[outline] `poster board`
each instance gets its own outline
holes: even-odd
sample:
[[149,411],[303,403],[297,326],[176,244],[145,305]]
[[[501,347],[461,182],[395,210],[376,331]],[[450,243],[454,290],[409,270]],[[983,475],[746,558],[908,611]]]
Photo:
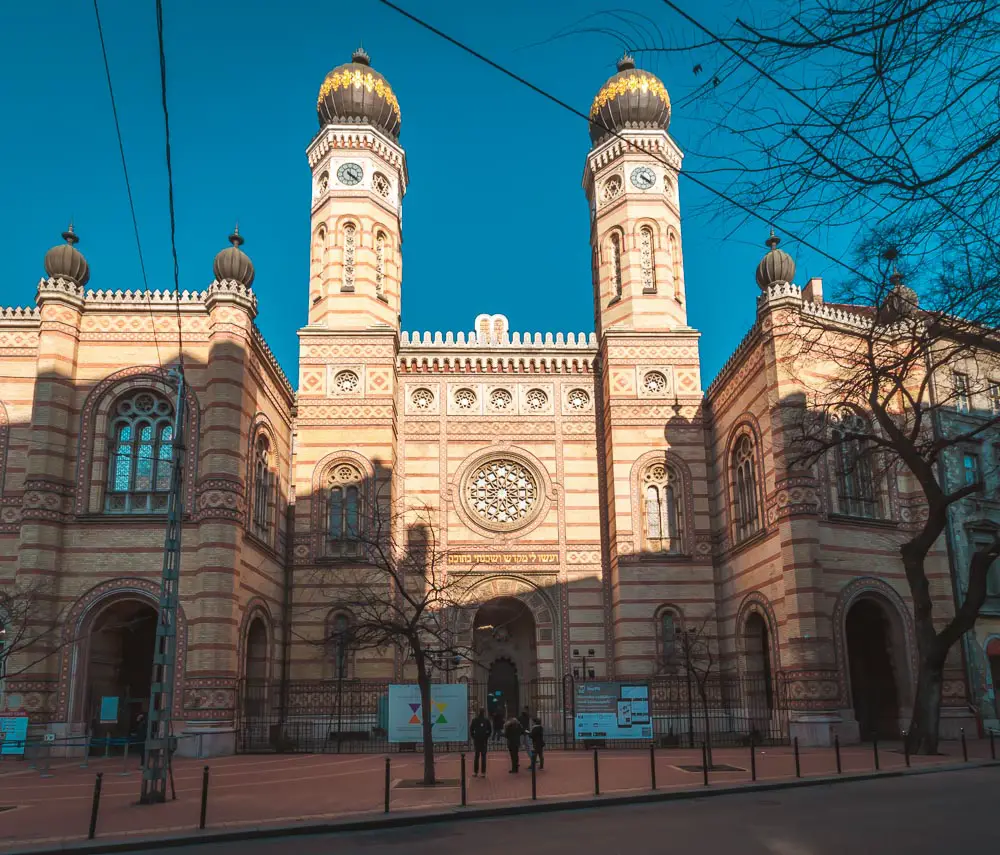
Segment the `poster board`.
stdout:
[[574,730],[576,739],[587,740],[607,739],[620,740],[636,739],[648,741],[652,739],[652,725],[648,683],[592,682],[580,682],[575,685]]
[[[468,742],[468,686],[463,683],[451,684],[433,684],[431,688],[432,723],[432,742]],[[419,687],[415,684],[389,685],[388,706],[388,740],[392,742],[423,743],[423,713]]]
[[116,724],[118,720],[119,710],[119,698],[116,696],[101,696],[99,722],[101,724]]
[[2,716],[0,720],[0,755],[23,755],[25,751],[25,744],[27,739],[29,719],[27,716]]

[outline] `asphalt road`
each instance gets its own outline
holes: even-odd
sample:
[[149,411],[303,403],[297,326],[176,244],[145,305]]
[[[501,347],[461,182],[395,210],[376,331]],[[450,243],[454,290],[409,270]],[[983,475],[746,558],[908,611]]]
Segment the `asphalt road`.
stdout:
[[189,855],[346,855],[468,855],[535,855],[580,855],[587,852],[602,855],[821,855],[942,855],[952,853],[996,851],[1000,818],[996,810],[1000,767],[798,789],[654,804],[539,814],[358,833],[199,845],[171,850]]

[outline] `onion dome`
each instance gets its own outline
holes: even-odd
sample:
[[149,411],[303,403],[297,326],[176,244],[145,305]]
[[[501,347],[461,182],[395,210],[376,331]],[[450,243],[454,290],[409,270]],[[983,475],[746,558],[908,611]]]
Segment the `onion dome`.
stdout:
[[88,264],[84,256],[75,246],[79,241],[71,222],[66,232],[61,234],[66,243],[55,246],[47,252],[44,258],[44,267],[49,277],[69,280],[82,287],[88,283],[90,274]]
[[662,81],[654,75],[637,69],[632,57],[626,53],[617,64],[618,72],[603,85],[594,100],[590,112],[590,131],[592,143],[596,144],[616,132],[628,129],[668,129],[671,112],[669,95]]
[[238,230],[238,225],[229,237],[232,246],[224,249],[217,254],[214,261],[214,276],[217,281],[234,280],[247,287],[252,285],[255,275],[254,267],[251,260],[239,247],[245,242]]
[[401,124],[399,103],[388,82],[382,75],[370,67],[370,56],[360,47],[352,56],[352,61],[337,67],[328,74],[320,87],[317,104],[319,125],[352,123],[372,125],[398,141]]
[[765,244],[770,249],[757,266],[756,273],[756,281],[761,290],[765,290],[771,285],[783,282],[791,283],[794,277],[796,269],[794,259],[786,252],[777,248],[780,241],[771,228],[770,236]]

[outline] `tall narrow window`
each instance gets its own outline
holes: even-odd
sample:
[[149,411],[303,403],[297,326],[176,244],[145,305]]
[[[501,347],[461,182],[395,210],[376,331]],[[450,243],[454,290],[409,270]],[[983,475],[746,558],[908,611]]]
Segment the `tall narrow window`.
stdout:
[[978,484],[982,485],[982,474],[979,455],[973,452],[965,452],[963,455],[963,474],[964,485],[969,486]]
[[649,226],[643,226],[640,230],[640,250],[642,283],[643,293],[651,294],[656,292],[653,231]]
[[668,249],[673,283],[673,295],[675,299],[681,300],[682,296],[681,285],[681,271],[679,249],[677,239],[675,234],[671,232],[668,237]]
[[352,465],[340,464],[332,470],[328,479],[327,524],[328,555],[335,557],[353,557],[360,554],[360,539],[363,533],[363,523],[362,476]]
[[380,231],[376,237],[376,265],[375,278],[376,294],[379,298],[383,296],[385,269],[385,234]]
[[253,527],[256,534],[266,537],[270,529],[271,513],[272,489],[273,480],[270,464],[270,445],[266,436],[260,435],[257,439],[254,450],[253,509]]
[[173,408],[170,402],[151,391],[140,391],[122,398],[115,404],[111,420],[109,472],[105,506],[108,513],[157,513],[166,511],[171,478],[173,431]]
[[619,234],[616,232],[611,234],[610,243],[610,254],[612,282],[615,298],[621,298],[622,294],[622,265],[621,258],[622,252],[621,239]]
[[673,658],[676,648],[676,633],[677,627],[674,613],[668,610],[662,612],[660,618],[660,633],[661,653],[665,661],[669,661]]
[[755,447],[750,435],[743,434],[737,442],[733,452],[732,469],[734,476],[734,511],[737,542],[741,541],[760,529],[760,518],[758,497],[759,493],[755,468]]
[[988,391],[989,397],[989,401],[991,412],[995,415],[1000,414],[1000,382],[990,380]]
[[350,617],[345,612],[337,612],[330,623],[330,633],[329,642],[331,657],[334,667],[334,676],[339,679],[347,677],[351,637]]
[[356,226],[352,223],[346,223],[344,229],[343,280],[342,291],[349,292],[354,291],[355,275],[356,239],[357,241]]
[[645,531],[645,547],[648,551],[676,553],[681,552],[680,514],[677,490],[678,486],[671,470],[663,464],[658,463],[648,467],[643,476],[643,491]]
[[844,412],[838,418],[840,427],[833,431],[838,512],[846,515],[865,518],[874,518],[878,516],[879,510],[876,493],[873,450],[862,436],[851,434],[863,434],[866,429],[860,417],[855,414]]
[[968,413],[970,409],[970,397],[968,376],[964,374],[956,372],[953,376],[954,394],[954,401],[956,409],[960,412],[964,413]]

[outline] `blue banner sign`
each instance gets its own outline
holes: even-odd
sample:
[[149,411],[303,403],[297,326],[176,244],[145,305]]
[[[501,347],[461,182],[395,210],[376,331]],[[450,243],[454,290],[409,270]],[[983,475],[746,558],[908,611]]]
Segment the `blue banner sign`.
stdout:
[[650,713],[649,688],[648,684],[613,682],[582,682],[575,685],[575,714],[574,719],[575,737],[582,740],[611,739],[652,739],[652,725]]

